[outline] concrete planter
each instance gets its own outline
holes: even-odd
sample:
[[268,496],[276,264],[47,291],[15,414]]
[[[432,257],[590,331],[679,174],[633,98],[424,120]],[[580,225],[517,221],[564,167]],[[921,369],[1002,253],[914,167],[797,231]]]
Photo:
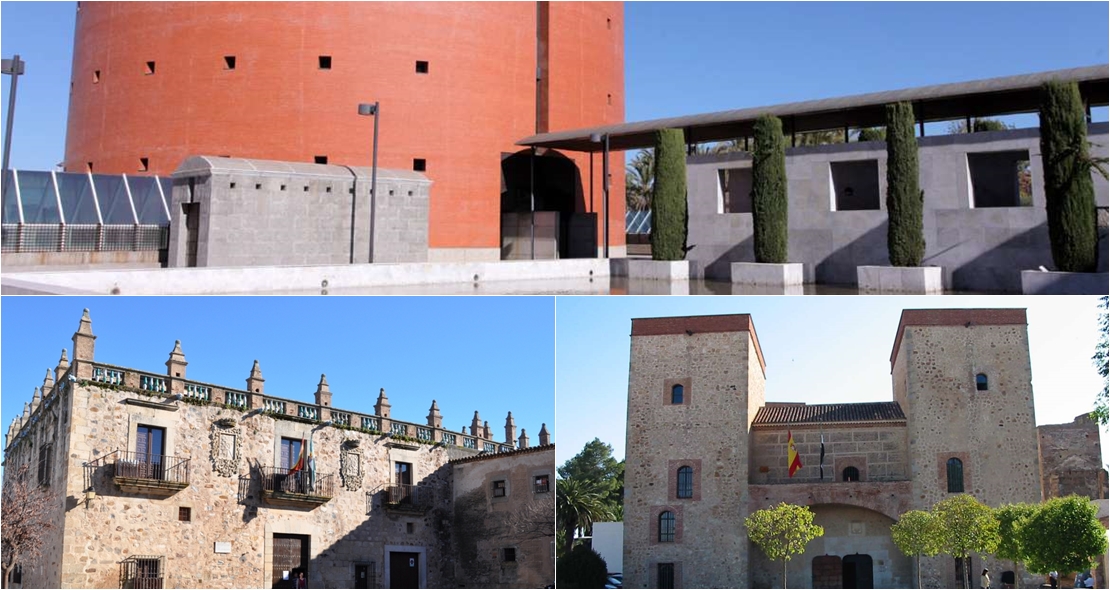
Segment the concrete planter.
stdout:
[[1079,273],[1029,270],[1021,272],[1022,294],[1054,295],[1065,294],[1107,295],[1109,289],[1110,273]]
[[943,294],[943,269],[939,267],[902,267],[880,266],[857,266],[858,287],[860,292],[885,293],[930,294]]
[[689,281],[689,261],[662,261],[623,258],[619,259],[610,259],[610,276],[627,277],[631,279],[669,281]]
[[803,263],[759,263],[737,262],[730,265],[731,281],[734,284],[752,285],[770,287],[777,289],[782,288],[800,286],[804,283]]

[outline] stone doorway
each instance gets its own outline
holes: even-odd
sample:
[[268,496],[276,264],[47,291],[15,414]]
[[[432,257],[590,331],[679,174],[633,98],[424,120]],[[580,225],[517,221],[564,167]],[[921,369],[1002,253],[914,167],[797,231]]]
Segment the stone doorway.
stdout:
[[825,555],[816,557],[812,560],[812,587],[815,589],[837,589],[841,588],[843,573],[842,561],[839,556],[831,555]]
[[389,588],[419,588],[420,554],[407,552],[389,552],[389,559],[390,568],[389,575]]
[[852,555],[846,556],[842,559],[842,588],[874,588],[873,575],[873,562],[870,555],[857,553]]
[[272,564],[273,562],[272,576],[273,588],[294,588],[296,579],[300,573],[304,573],[307,580],[308,574],[309,552],[309,537],[304,535],[273,534]]

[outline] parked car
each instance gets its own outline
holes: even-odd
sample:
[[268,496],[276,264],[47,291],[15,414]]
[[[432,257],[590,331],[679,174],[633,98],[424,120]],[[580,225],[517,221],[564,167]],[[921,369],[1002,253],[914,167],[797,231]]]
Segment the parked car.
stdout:
[[606,589],[618,589],[623,588],[623,580],[622,573],[618,572],[619,573],[611,573],[607,574],[607,582],[605,586]]

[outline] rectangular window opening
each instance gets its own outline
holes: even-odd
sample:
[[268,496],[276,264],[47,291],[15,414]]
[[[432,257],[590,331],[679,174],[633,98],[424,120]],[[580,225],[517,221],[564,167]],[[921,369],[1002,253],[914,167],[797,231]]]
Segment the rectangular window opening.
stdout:
[[863,160],[859,161],[830,162],[830,188],[832,195],[832,211],[879,210],[880,206],[878,160]]
[[410,534],[414,533],[414,524],[410,522],[409,522],[407,523],[406,524],[406,531],[409,535]]
[[94,84],[98,84],[100,82],[101,74],[101,70],[97,69],[99,70],[94,70],[92,80]]
[[752,188],[752,168],[736,168],[734,169],[722,169],[718,171],[720,213],[752,213],[752,208],[751,192]]
[[145,64],[144,75],[152,75],[155,73],[156,65],[156,61],[146,61]]
[[178,517],[179,521],[186,522],[191,522],[191,507],[179,507],[179,513]]
[[1021,207],[1032,207],[1032,181],[1029,151],[1025,150],[975,153],[967,153],[968,176],[971,195],[972,208]]
[[413,160],[413,170],[415,171],[422,172],[426,171],[426,160],[418,158]]
[[314,164],[321,164],[325,165],[328,164],[328,155],[315,155],[314,158]]
[[149,158],[145,157],[140,157],[140,163],[139,172],[147,172],[149,169]]
[[318,65],[319,69],[324,70],[330,70],[332,67],[332,57],[329,55],[319,55],[318,58]]
[[506,481],[504,480],[497,480],[492,482],[493,497],[505,497],[507,492]]
[[418,60],[415,64],[415,69],[416,73],[425,74],[429,73],[429,61],[424,61]]
[[503,562],[516,562],[515,548],[503,548]]
[[325,193],[331,193],[332,191],[332,187],[330,186],[325,187]]
[[224,56],[225,70],[236,70],[236,56],[232,55]]
[[230,182],[229,186],[231,189],[235,189],[236,187],[236,183],[234,182]]
[[280,185],[280,190],[283,191],[284,191],[287,189],[287,185],[283,184]]
[[257,190],[261,190],[262,186],[262,184],[260,183],[256,183],[255,185],[255,189]]
[[550,478],[548,474],[535,476],[534,485],[534,493],[549,493],[550,485],[549,486]]

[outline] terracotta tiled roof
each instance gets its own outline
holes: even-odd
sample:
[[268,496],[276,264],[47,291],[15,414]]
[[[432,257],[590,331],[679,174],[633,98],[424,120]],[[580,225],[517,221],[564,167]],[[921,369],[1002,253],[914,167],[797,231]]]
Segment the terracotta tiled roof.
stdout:
[[511,451],[495,453],[481,453],[468,457],[450,460],[449,463],[453,465],[495,458],[503,458],[511,456],[554,450],[555,444],[549,444],[547,445],[534,446],[523,449],[518,449]]
[[760,408],[752,425],[824,424],[852,422],[879,422],[904,421],[906,417],[897,402],[876,402],[870,403],[819,404],[811,405],[796,403],[770,403]]

